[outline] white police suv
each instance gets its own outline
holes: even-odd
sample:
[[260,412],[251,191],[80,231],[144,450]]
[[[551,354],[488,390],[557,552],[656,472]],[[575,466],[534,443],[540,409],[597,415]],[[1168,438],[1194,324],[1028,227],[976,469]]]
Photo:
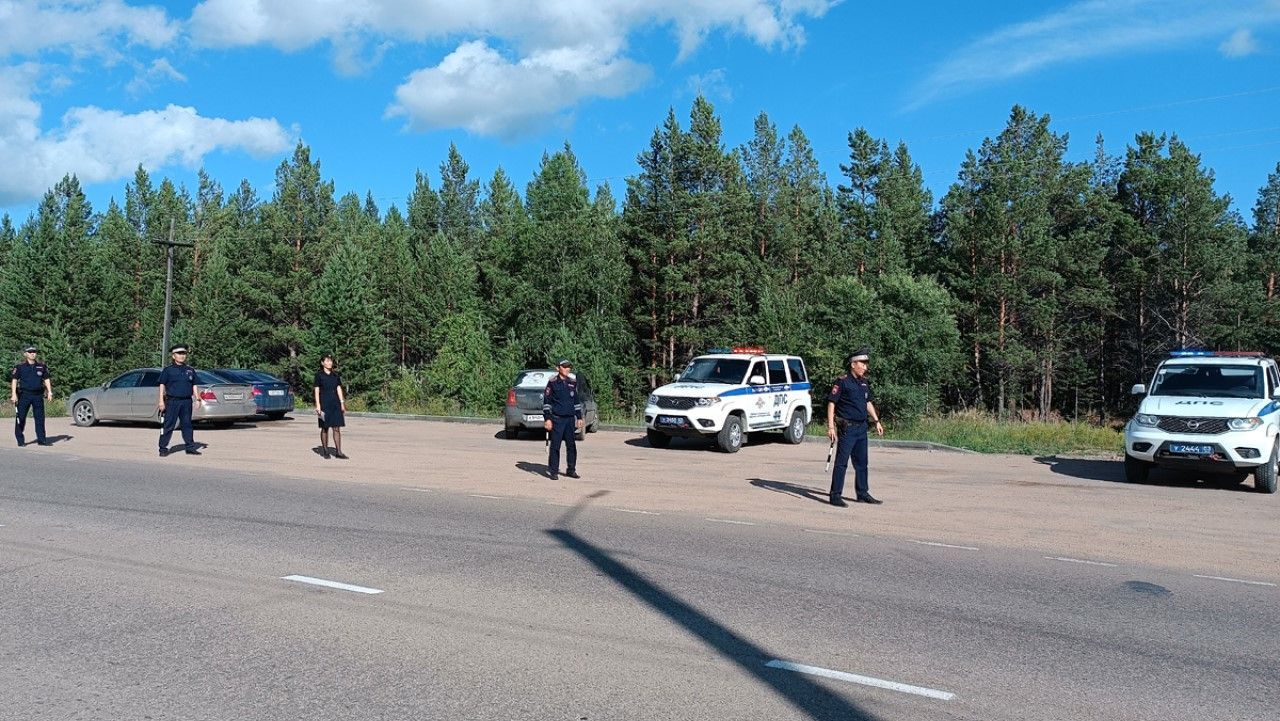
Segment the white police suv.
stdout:
[[1144,396],[1137,413],[1125,427],[1125,473],[1129,482],[1144,483],[1152,466],[1220,474],[1236,482],[1242,482],[1252,473],[1257,491],[1275,494],[1277,487],[1277,436],[1280,431],[1280,375],[1276,361],[1260,353],[1236,353],[1197,351],[1176,351],[1158,366],[1149,388],[1141,384],[1133,386],[1132,394]]
[[717,349],[693,359],[673,383],[660,387],[649,396],[645,414],[648,441],[653,447],[665,448],[673,436],[714,438],[718,447],[729,453],[738,452],[748,431],[782,431],[789,442],[800,444],[812,415],[810,393],[811,385],[804,362],[799,356],[767,353],[761,348]]

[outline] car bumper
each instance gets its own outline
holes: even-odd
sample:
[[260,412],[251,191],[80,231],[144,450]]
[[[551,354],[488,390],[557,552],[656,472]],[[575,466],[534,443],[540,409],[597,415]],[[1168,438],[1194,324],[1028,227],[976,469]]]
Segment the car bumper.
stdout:
[[[1241,432],[1227,432],[1213,435],[1173,434],[1154,428],[1136,427],[1131,422],[1125,433],[1125,448],[1128,455],[1161,467],[1214,472],[1227,472],[1239,469],[1250,469],[1268,462],[1275,439],[1264,430]],[[1202,447],[1195,450],[1192,446]]]
[[224,421],[249,418],[257,414],[256,408],[252,405],[243,405],[219,403],[215,404],[206,402],[199,405],[193,409],[192,416],[193,422]]
[[544,419],[541,409],[525,409],[507,406],[504,411],[504,423],[507,428],[543,429]]
[[684,410],[665,409],[655,406],[647,406],[644,414],[646,428],[675,436],[692,436],[711,435],[719,432],[723,426],[724,416],[719,413],[713,413],[711,409],[695,408]]

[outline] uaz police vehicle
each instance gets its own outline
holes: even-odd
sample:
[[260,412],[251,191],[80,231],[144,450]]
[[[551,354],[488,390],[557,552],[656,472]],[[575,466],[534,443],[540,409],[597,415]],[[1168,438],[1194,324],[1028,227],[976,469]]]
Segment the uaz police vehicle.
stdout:
[[1152,466],[1222,474],[1236,482],[1243,482],[1251,472],[1258,492],[1275,493],[1277,486],[1277,436],[1280,425],[1280,377],[1276,361],[1262,354],[1197,351],[1177,351],[1157,367],[1149,389],[1141,384],[1133,386],[1132,393],[1146,396],[1125,429],[1125,473],[1129,482],[1144,482]]
[[738,451],[743,444],[746,433],[754,431],[782,431],[789,443],[800,443],[811,416],[810,382],[803,359],[793,355],[769,354],[758,348],[717,349],[693,359],[673,383],[660,387],[649,396],[645,414],[648,441],[653,447],[665,448],[673,436],[714,438],[719,448],[730,453]]

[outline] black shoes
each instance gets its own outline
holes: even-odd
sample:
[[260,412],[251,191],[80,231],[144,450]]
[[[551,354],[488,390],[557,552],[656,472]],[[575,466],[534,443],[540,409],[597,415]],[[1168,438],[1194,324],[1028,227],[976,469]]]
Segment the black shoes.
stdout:
[[858,502],[876,505],[883,503],[883,501],[877,499],[868,494],[864,494],[857,497],[857,502]]
[[187,449],[184,454],[189,455],[198,456],[203,454],[199,450],[193,449]]
[[329,449],[327,447],[323,447],[321,453],[322,458],[329,459],[330,457]]
[[164,458],[169,455],[169,450],[166,448],[159,448],[159,457]]
[[558,473],[555,471],[550,471],[548,474],[548,478],[551,480],[558,480]]
[[837,496],[831,498],[829,502],[831,505],[839,507],[848,507],[849,504],[841,497]]
[[53,442],[45,440],[41,440],[43,441],[38,441],[38,445],[41,446],[52,446]]
[[566,477],[577,479],[582,477],[574,470],[570,470],[565,473]]
[[335,459],[340,459],[345,460],[350,458],[340,451],[335,451],[333,455]]

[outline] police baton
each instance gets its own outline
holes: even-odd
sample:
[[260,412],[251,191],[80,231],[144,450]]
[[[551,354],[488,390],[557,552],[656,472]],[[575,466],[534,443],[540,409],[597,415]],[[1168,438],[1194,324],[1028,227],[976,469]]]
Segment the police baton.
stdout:
[[830,444],[827,457],[826,459],[826,463],[824,467],[824,471],[829,471],[833,453],[836,445],[834,439]]

